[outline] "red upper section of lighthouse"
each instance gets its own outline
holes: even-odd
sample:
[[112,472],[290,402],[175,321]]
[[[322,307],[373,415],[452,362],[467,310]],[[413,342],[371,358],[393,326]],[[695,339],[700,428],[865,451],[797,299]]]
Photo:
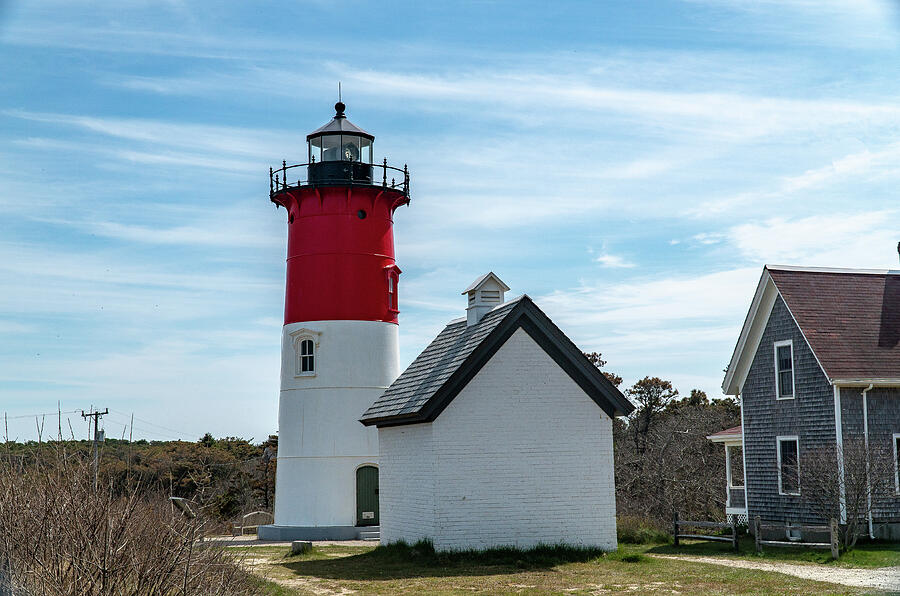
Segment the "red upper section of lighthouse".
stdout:
[[398,307],[397,293],[400,269],[395,264],[392,227],[394,210],[409,200],[401,190],[371,185],[350,186],[298,186],[273,193],[273,201],[287,209],[289,225],[285,311],[285,323],[322,320],[365,320],[397,323]]
[[[361,320],[397,323],[399,269],[395,263],[393,240],[393,213],[397,207],[409,202],[409,171],[371,162],[373,136],[346,120],[344,103],[338,102],[333,120],[308,136],[310,163],[288,167],[284,162],[279,170],[270,171],[270,199],[287,210],[289,226],[285,312],[285,323],[326,320]],[[297,183],[287,182],[290,175]],[[294,178],[306,174],[306,180]]]

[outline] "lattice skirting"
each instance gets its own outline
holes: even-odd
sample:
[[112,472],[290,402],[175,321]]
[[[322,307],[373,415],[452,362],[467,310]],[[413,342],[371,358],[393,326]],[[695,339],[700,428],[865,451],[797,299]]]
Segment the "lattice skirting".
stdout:
[[734,522],[738,525],[749,525],[748,514],[726,514],[727,522],[730,523]]

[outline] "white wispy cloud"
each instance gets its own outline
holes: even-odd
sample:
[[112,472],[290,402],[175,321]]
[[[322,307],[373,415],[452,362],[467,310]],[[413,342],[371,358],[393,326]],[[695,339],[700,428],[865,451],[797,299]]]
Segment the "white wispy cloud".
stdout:
[[900,237],[900,211],[874,211],[825,214],[793,219],[771,218],[764,221],[737,225],[729,229],[729,238],[745,259],[776,264],[862,268],[897,268],[896,244]]
[[594,258],[595,262],[600,263],[603,267],[612,268],[630,268],[635,267],[635,263],[628,261],[622,256],[605,253]]
[[709,232],[704,232],[696,234],[692,237],[693,240],[701,244],[708,245],[717,244],[723,241],[726,237],[723,233]]
[[900,143],[893,143],[883,148],[872,151],[868,149],[840,157],[823,167],[808,170],[799,175],[784,178],[782,190],[786,193],[802,190],[819,188],[827,184],[844,180],[869,176],[883,179],[900,177]]
[[[678,274],[610,283],[585,281],[579,286],[559,290],[537,297],[537,304],[583,349],[601,351],[610,363],[610,369],[624,375],[627,385],[648,374],[680,380],[682,390],[697,386],[715,397],[721,394],[718,372],[732,349],[757,282],[762,270],[761,266],[718,271],[697,275]],[[708,363],[702,369],[714,373],[704,376],[685,372],[685,364],[698,359]]]
[[228,154],[270,159],[272,154],[284,148],[287,140],[286,135],[272,131],[235,126],[210,125],[191,122],[178,122],[139,118],[104,117],[59,113],[34,112],[25,110],[4,110],[4,115],[34,122],[72,127],[109,137],[167,147],[174,147],[210,155]]

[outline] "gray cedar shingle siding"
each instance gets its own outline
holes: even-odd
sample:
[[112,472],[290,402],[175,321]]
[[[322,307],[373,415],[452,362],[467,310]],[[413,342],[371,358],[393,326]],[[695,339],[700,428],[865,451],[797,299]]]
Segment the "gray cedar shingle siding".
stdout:
[[[742,388],[748,515],[776,521],[822,523],[807,503],[809,480],[804,481],[804,458],[820,447],[834,449],[836,438],[834,414],[834,390],[829,380],[855,380],[852,385],[868,384],[868,379],[878,379],[885,386],[900,378],[900,273],[889,272],[809,270],[766,266],[778,294]],[[892,460],[892,434],[900,432],[900,388],[875,387],[868,394],[869,444],[886,447]],[[775,438],[780,435],[799,436],[801,496],[779,495],[778,490],[777,449]],[[775,400],[774,342],[793,340],[794,357],[795,399]],[[845,442],[863,439],[862,387],[841,386],[842,437]],[[900,521],[900,496],[892,495],[876,506],[875,519]]]
[[[782,299],[777,297],[743,388],[742,399],[749,517],[760,516],[765,520],[816,523],[822,522],[804,502],[803,463],[804,455],[813,449],[834,445],[835,429],[833,391],[818,363]],[[776,437],[783,435],[799,435],[801,496],[779,495],[778,488]],[[774,342],[791,339],[793,342],[793,358],[795,385],[795,398],[787,400],[775,400],[775,383]]]
[[[874,388],[867,393],[867,402],[869,426],[869,444],[875,454],[887,452],[888,457],[893,458],[892,435],[900,432],[900,388]],[[843,440],[846,442],[854,439],[861,440],[864,432],[862,398],[862,387],[848,388],[841,388],[841,401]],[[876,504],[873,513],[875,520],[888,518],[897,521],[900,517],[900,500],[892,490],[893,498]],[[888,480],[893,488],[894,479],[892,475]]]

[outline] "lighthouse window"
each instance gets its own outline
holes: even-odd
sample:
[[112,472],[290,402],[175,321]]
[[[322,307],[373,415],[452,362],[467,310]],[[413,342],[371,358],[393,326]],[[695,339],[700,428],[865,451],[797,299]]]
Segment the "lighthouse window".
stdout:
[[354,136],[342,136],[341,154],[340,159],[347,161],[360,161],[360,137]]
[[310,374],[315,372],[315,366],[314,343],[312,339],[305,339],[300,341],[299,362],[299,370],[300,374]]
[[360,161],[367,164],[371,164],[373,159],[372,152],[372,141],[368,139],[362,138],[360,141]]
[[312,161],[318,162],[322,160],[322,137],[318,137],[310,140],[309,145],[310,157],[309,162],[314,162]]
[[339,161],[341,158],[340,152],[341,146],[341,140],[340,136],[332,135],[330,136],[325,136],[321,137],[322,143],[322,161]]
[[389,309],[393,311],[399,311],[398,306],[397,283],[399,280],[396,274],[391,273],[388,277],[389,305]]

